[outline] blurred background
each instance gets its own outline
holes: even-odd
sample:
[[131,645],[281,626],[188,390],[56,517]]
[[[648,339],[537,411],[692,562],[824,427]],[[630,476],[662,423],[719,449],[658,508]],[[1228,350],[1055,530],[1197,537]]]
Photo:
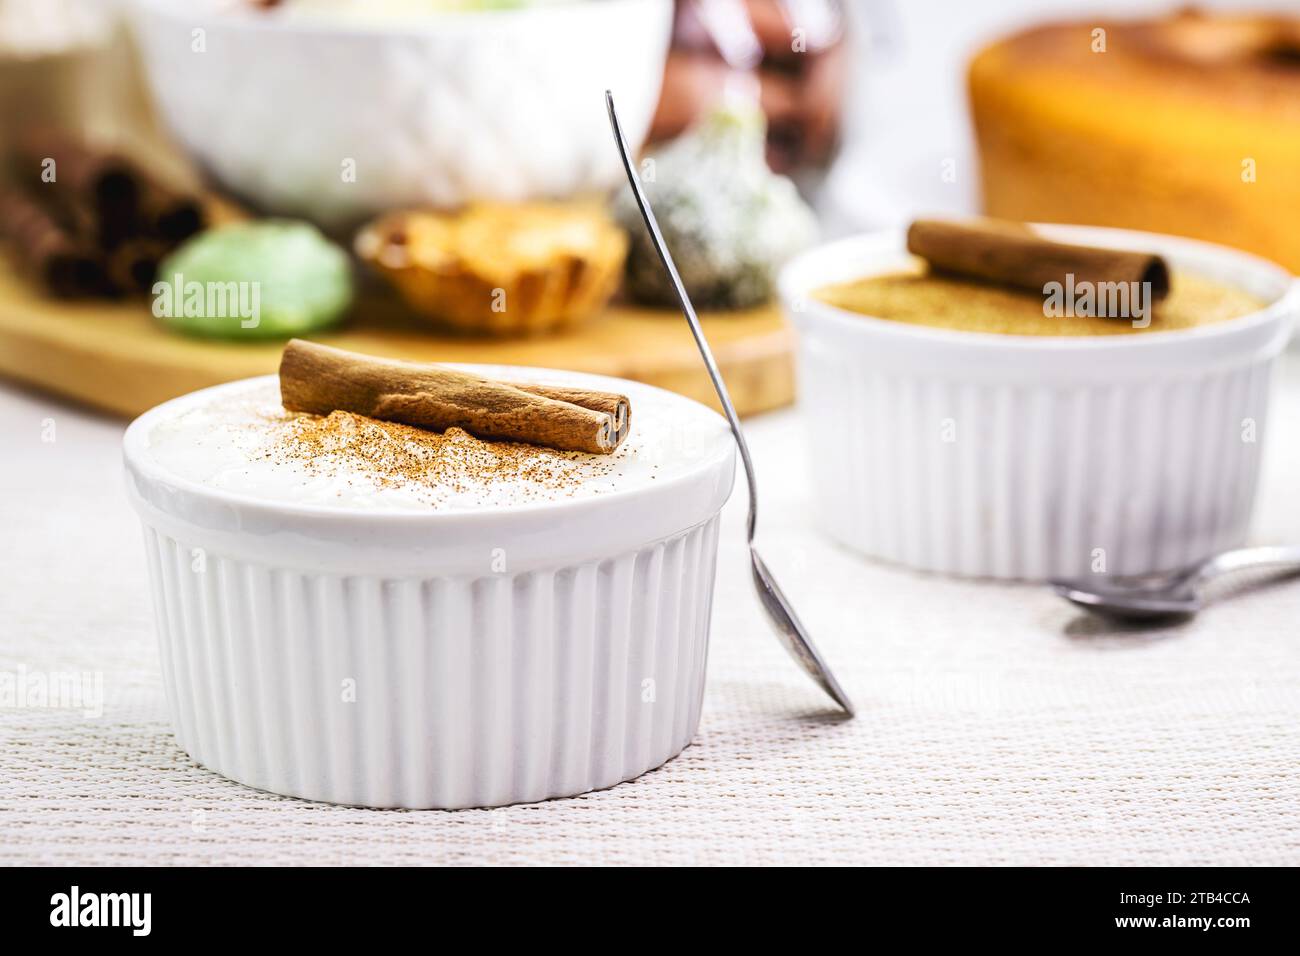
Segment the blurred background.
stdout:
[[[1162,0],[990,0],[976,4],[948,0],[740,0],[713,5],[723,9],[706,29],[701,11],[712,5],[678,0],[673,40],[651,136],[658,141],[678,134],[706,108],[735,69],[755,68],[763,76],[763,104],[772,125],[769,159],[779,172],[793,172],[837,230],[854,230],[905,219],[918,210],[974,211],[978,206],[978,172],[967,107],[966,69],[973,54],[983,45],[1027,26],[1054,20],[1144,17],[1189,8],[1189,4]],[[149,90],[124,24],[134,0],[0,0],[0,135],[12,137],[28,124],[53,122],[160,151],[169,139],[153,118]],[[1300,4],[1263,0],[1200,0],[1195,10],[1300,12]],[[381,8],[408,12],[472,4],[372,2],[375,18]],[[803,24],[812,55],[800,58],[790,51],[791,31]],[[957,174],[947,182],[941,175],[943,162],[952,160]],[[343,2],[316,6],[343,9]]]
[[[643,179],[663,211],[696,303],[734,319],[716,330],[721,350],[788,354],[770,298],[779,265],[810,242],[941,212],[1117,225],[1219,240],[1300,268],[1300,241],[1292,224],[1300,208],[1300,15],[1293,4],[1207,0],[1194,10],[1154,0],[556,0],[0,0],[0,147],[10,179],[0,231],[19,283],[0,282],[0,341],[22,291],[45,284],[45,312],[79,316],[86,300],[112,302],[121,337],[169,255],[207,237],[202,261],[222,264],[209,278],[252,279],[284,287],[283,307],[254,333],[214,320],[141,327],[208,340],[208,357],[235,342],[343,328],[347,334],[400,327],[411,333],[350,343],[396,353],[565,365],[638,377],[708,397],[686,340],[633,322],[673,312],[634,213],[618,200],[620,177],[599,94],[613,88],[629,136],[644,147]],[[165,237],[132,204],[129,224],[100,222],[105,212],[37,181],[47,148],[23,144],[54,129],[71,135],[77,168],[102,171],[105,148],[127,153],[152,180],[134,193],[191,196],[199,212]],[[311,232],[206,234],[231,218],[254,224],[268,215],[316,228],[356,269],[359,302],[393,301],[393,309],[357,307]],[[502,318],[475,306],[482,290],[555,283],[559,261],[586,283]],[[272,352],[248,351],[249,363],[185,354],[175,362],[204,372],[177,377],[176,388],[263,370]],[[487,242],[497,260],[475,287],[446,285],[432,261],[480,262]],[[746,407],[774,407],[790,399],[790,370],[771,362],[750,371],[775,383]],[[496,343],[550,336],[551,345],[486,356],[464,346],[466,333]],[[341,293],[323,306],[300,300],[326,273]],[[677,357],[635,366],[615,361],[612,351],[658,357],[662,346]],[[127,412],[155,393],[104,405]],[[24,323],[43,306],[24,299]]]

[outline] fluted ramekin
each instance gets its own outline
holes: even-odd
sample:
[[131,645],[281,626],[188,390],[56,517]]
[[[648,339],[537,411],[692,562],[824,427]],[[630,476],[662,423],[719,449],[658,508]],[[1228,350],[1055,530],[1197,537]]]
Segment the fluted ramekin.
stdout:
[[[724,424],[709,410],[683,399],[691,413],[718,419],[717,438],[693,449],[690,466],[669,480],[598,495],[477,512],[378,512],[263,501],[182,480],[159,466],[147,452],[153,425],[247,382],[198,391],[155,408],[132,423],[124,439],[128,494],[143,523],[167,700],[179,743],[197,762],[235,780],[276,793],[350,805],[420,808],[484,807],[571,795],[627,781],[669,760],[689,743],[698,725],[703,689],[720,509],[733,487],[734,451]],[[532,369],[490,370],[517,380],[556,381],[623,392],[635,403],[650,387],[614,379]]]
[[814,290],[829,284],[906,267],[909,260],[902,231],[850,238],[809,251],[785,267],[780,283],[783,302],[799,334],[799,400],[807,426],[813,487],[822,523],[832,536],[866,554],[923,570],[968,576],[1034,580],[1096,572],[1139,574],[1179,567],[1241,542],[1248,530],[1269,403],[1270,377],[1300,303],[1291,275],[1272,263],[1224,247],[1147,233],[1068,226],[1042,226],[1044,233],[1064,241],[1155,251],[1177,268],[1239,286],[1268,303],[1260,312],[1191,330],[1097,337],[1033,337],[964,332],[898,323],[848,312],[816,300]]

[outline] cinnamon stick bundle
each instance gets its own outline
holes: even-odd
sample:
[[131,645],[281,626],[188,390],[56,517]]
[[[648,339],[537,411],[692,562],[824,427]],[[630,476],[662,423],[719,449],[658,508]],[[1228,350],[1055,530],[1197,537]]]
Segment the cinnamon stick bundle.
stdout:
[[[40,189],[63,208],[67,216],[91,223],[96,231],[95,240],[102,245],[111,245],[131,232],[137,217],[142,189],[142,174],[122,156],[92,148],[65,134],[55,132],[35,131],[24,136],[18,145],[17,156],[21,171],[19,181],[33,190]],[[47,161],[53,161],[53,180],[48,182],[42,179]]]
[[589,390],[501,382],[441,366],[378,358],[295,339],[286,344],[279,369],[282,403],[286,409],[324,415],[337,410],[439,431],[455,426],[481,438],[522,442],[563,450],[607,454],[616,450],[630,430],[630,403],[625,396]]
[[44,209],[22,193],[14,190],[0,189],[0,240],[9,249],[22,270],[38,279],[51,294],[60,297],[75,297],[103,292],[107,286],[102,266],[95,251],[82,242]]
[[[105,279],[97,289],[83,289],[78,294],[138,293],[149,289],[158,259],[206,225],[207,211],[197,197],[177,191],[128,158],[81,141],[64,133],[37,130],[27,133],[16,146],[12,160],[14,174],[30,201],[43,210],[46,218],[93,258]],[[45,177],[47,169],[54,174],[48,182]],[[20,267],[30,264],[19,257]]]
[[915,220],[907,232],[907,249],[928,262],[933,269],[1041,293],[1049,282],[1066,282],[1066,274],[1073,274],[1075,283],[1149,283],[1153,303],[1167,296],[1170,286],[1169,270],[1163,259],[1154,254],[1060,243],[1047,239],[1023,224],[988,219],[965,223],[931,220]]
[[142,228],[152,235],[172,243],[178,243],[203,229],[207,218],[202,205],[196,197],[176,191],[152,178],[142,180],[138,215]]
[[104,269],[113,287],[128,294],[146,292],[151,288],[156,277],[158,264],[169,249],[169,245],[160,239],[132,238],[124,240],[108,253]]

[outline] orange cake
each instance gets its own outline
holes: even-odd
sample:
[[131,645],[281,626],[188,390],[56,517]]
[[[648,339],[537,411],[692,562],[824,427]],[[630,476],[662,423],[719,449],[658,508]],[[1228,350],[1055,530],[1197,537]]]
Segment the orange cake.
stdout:
[[1154,20],[1056,23],[1025,31],[987,47],[971,63],[969,78],[974,125],[982,164],[983,203],[987,214],[1012,219],[1108,225],[1186,235],[1236,246],[1300,271],[1300,177],[1300,16],[1216,15],[1185,11]]

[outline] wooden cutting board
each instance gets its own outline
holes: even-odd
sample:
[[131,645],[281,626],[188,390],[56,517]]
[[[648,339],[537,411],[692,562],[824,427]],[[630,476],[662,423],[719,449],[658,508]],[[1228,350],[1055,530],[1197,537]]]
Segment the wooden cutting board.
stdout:
[[[48,299],[0,264],[0,374],[117,414],[134,416],[163,401],[205,386],[276,371],[282,343],[219,342],[184,337],[161,328],[145,303],[67,303]],[[407,313],[398,301],[380,290],[369,290],[355,308],[351,320],[339,330],[312,338],[355,351],[414,360],[544,366],[624,377],[670,389],[718,408],[713,389],[684,319],[678,313],[615,305],[580,331],[533,339],[498,341],[451,336],[435,331]],[[740,415],[779,408],[793,401],[792,333],[775,305],[755,310],[701,316],[703,325]]]

